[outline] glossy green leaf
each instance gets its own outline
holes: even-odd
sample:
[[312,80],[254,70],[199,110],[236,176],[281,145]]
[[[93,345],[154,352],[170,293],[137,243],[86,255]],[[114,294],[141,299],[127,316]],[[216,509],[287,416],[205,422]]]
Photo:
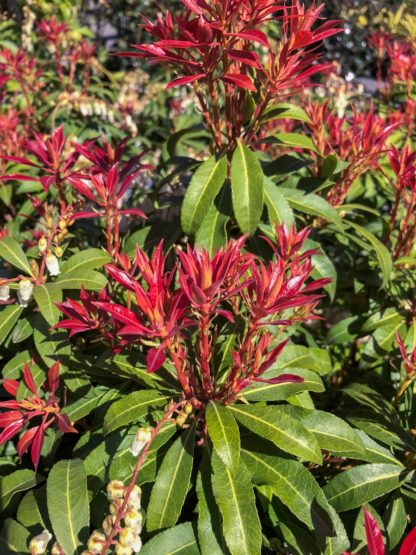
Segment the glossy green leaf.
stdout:
[[283,504],[287,506],[296,517],[307,525],[309,529],[314,530],[319,520],[329,535],[332,531],[331,520],[324,509],[318,504],[318,499],[322,499],[323,495],[322,491],[310,472],[299,462],[268,454],[259,453],[243,449],[242,454],[243,459],[250,473],[252,480],[255,484],[268,484],[273,488],[273,492]]
[[226,185],[221,191],[209,209],[205,217],[196,234],[195,243],[200,247],[204,248],[213,256],[216,251],[226,246],[227,242],[227,237],[226,226],[231,217],[232,209],[231,195],[229,189]]
[[199,555],[200,553],[197,540],[193,526],[191,523],[185,523],[173,527],[165,531],[160,533],[144,544],[140,552],[143,555]]
[[12,555],[29,553],[28,545],[31,536],[29,532],[22,524],[11,518],[7,518],[2,522],[0,532],[0,551],[2,555]]
[[62,289],[80,289],[83,287],[88,290],[94,290],[99,291],[105,287],[107,283],[106,277],[102,274],[94,270],[89,270],[85,271],[81,270],[73,270],[59,276],[56,281]]
[[33,291],[33,295],[42,315],[50,326],[54,326],[59,320],[61,313],[55,303],[58,303],[62,301],[62,288],[57,284],[51,283],[39,285],[34,287]]
[[311,138],[305,135],[298,133],[275,133],[274,138],[283,146],[288,146],[300,148],[313,151],[320,154]]
[[214,451],[212,458],[212,486],[215,498],[223,518],[223,531],[226,543],[232,555],[260,555],[262,539],[260,523],[256,507],[254,494],[248,471],[241,459],[237,471],[233,474],[224,464]]
[[263,208],[263,184],[264,178],[261,166],[255,153],[250,150],[247,146],[239,142],[232,158],[231,168],[232,201],[236,219],[241,231],[244,233],[253,234],[256,230],[259,223]]
[[96,248],[88,248],[73,255],[61,264],[60,270],[62,275],[66,274],[70,272],[94,270],[103,267],[104,265],[112,260],[110,255],[106,251]]
[[130,424],[146,414],[151,409],[163,406],[167,398],[163,396],[157,391],[147,390],[133,392],[125,396],[121,399],[113,403],[105,415],[104,424],[104,433],[108,433],[120,427]]
[[285,224],[289,228],[294,224],[294,214],[286,198],[282,194],[277,186],[269,179],[265,176],[264,183],[264,200],[268,210],[269,220],[271,224],[276,224],[280,225]]
[[332,479],[323,489],[328,500],[336,510],[340,512],[345,511],[359,507],[391,491],[400,487],[401,482],[405,479],[407,474],[403,467],[389,464],[365,464],[350,469],[340,473]]
[[80,547],[85,545],[89,535],[90,514],[89,509],[89,502],[87,490],[87,479],[83,463],[79,458],[70,460],[61,460],[52,467],[47,480],[47,503],[49,516],[55,537],[67,555],[74,555]]
[[303,391],[323,392],[325,387],[320,377],[315,372],[301,368],[290,368],[290,371],[279,369],[273,371],[269,371],[262,376],[265,378],[271,378],[283,374],[289,373],[300,377],[304,380],[301,382],[286,382],[274,384],[268,383],[256,382],[241,392],[241,396],[247,400],[252,401],[277,401],[284,400]]
[[22,313],[23,309],[20,305],[9,305],[0,310],[0,345],[4,342],[8,335],[19,318],[20,314]]
[[323,198],[315,194],[299,195],[297,190],[294,192],[288,189],[280,188],[281,191],[285,196],[290,206],[300,212],[319,217],[332,223],[341,231],[343,231],[342,221],[336,210]]
[[240,455],[240,439],[238,426],[231,412],[222,405],[210,402],[206,411],[206,421],[209,435],[215,450],[222,461],[230,470],[234,472],[238,466]]
[[282,450],[299,457],[307,461],[312,461],[318,464],[322,464],[322,455],[316,438],[299,422],[285,413],[280,406],[262,406],[237,404],[229,407],[232,412],[238,421],[250,430],[273,443]]
[[390,278],[392,269],[392,260],[390,252],[376,236],[365,228],[349,220],[348,221],[344,220],[344,223],[353,228],[358,234],[360,238],[364,238],[375,252],[379,263],[384,285],[387,283]]
[[193,463],[193,456],[195,437],[195,431],[194,427],[190,427],[187,431],[183,432],[171,446],[165,456],[158,472],[154,486],[153,486],[147,511],[147,516],[146,527],[149,532],[169,528],[175,525],[181,513],[189,487]]
[[181,215],[181,221],[184,232],[192,235],[196,233],[213,204],[214,200],[225,181],[227,169],[227,160],[225,155],[217,160],[215,156],[213,156],[199,166],[192,178],[189,186],[186,191],[182,206]]
[[0,257],[9,263],[16,268],[23,271],[26,275],[33,275],[27,258],[19,244],[16,240],[11,237],[5,237],[0,240]]
[[310,123],[310,118],[302,108],[293,104],[287,103],[281,103],[277,104],[272,104],[264,113],[262,120],[264,122],[271,120],[280,119],[291,119],[308,123]]
[[41,481],[41,477],[37,476],[33,470],[26,469],[24,470],[18,470],[6,476],[0,477],[0,512],[4,510],[10,502],[14,496],[31,488]]

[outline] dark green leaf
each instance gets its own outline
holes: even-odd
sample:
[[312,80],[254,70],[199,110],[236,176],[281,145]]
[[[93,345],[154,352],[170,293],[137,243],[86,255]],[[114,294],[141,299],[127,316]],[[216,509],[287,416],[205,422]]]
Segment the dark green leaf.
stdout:
[[222,405],[210,402],[206,411],[206,421],[209,435],[215,450],[222,461],[231,471],[235,472],[239,462],[240,454],[240,439],[238,427],[232,414]]

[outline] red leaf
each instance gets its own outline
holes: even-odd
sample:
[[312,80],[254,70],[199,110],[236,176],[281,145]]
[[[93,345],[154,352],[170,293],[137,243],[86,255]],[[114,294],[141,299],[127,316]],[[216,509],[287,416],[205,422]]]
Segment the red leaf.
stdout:
[[366,508],[364,512],[365,529],[368,547],[369,555],[384,555],[385,551],[384,542],[381,530],[376,520]]
[[164,363],[166,359],[166,357],[163,351],[163,345],[157,348],[153,348],[149,350],[146,357],[147,369],[147,373],[153,373],[160,369]]
[[76,429],[71,423],[67,414],[56,413],[56,417],[59,429],[64,433],[79,433]]
[[7,379],[5,378],[2,383],[3,387],[8,393],[14,397],[16,397],[17,392],[19,387],[19,383],[17,380]]
[[136,208],[131,208],[133,209],[128,209],[122,210],[121,209],[120,214],[125,215],[133,215],[141,217],[145,219],[147,219],[147,216],[140,210]]
[[414,528],[406,537],[401,546],[399,553],[399,555],[416,555],[416,528]]
[[235,36],[244,40],[253,41],[257,42],[270,49],[270,45],[268,41],[267,36],[264,32],[257,30],[248,30],[238,33],[233,33],[229,36]]
[[254,84],[250,78],[246,75],[237,73],[239,74],[227,74],[220,78],[223,81],[231,85],[250,90],[255,92],[257,90]]
[[202,79],[206,77],[206,73],[203,73],[195,75],[182,77],[175,79],[167,84],[165,88],[168,89],[177,86],[185,85],[196,81]]
[[20,458],[26,453],[32,442],[33,438],[38,430],[39,426],[35,426],[24,433],[20,439],[17,445],[17,448],[18,454]]
[[58,361],[53,364],[49,370],[48,375],[48,381],[49,389],[52,394],[55,394],[56,391],[59,386],[59,380],[60,362]]
[[39,463],[41,452],[43,446],[44,440],[44,422],[39,426],[32,443],[31,453],[31,457],[35,470],[37,469]]
[[0,428],[5,428],[11,424],[23,418],[23,414],[18,410],[10,410],[12,411],[7,411],[1,414],[0,415]]
[[37,389],[30,369],[27,363],[25,363],[24,368],[24,380],[28,388],[33,394],[37,395]]
[[137,288],[137,282],[132,278],[130,276],[127,272],[121,270],[112,264],[106,264],[105,267],[106,272],[118,283],[129,290],[135,292]]
[[290,374],[281,374],[281,375],[274,378],[267,379],[265,378],[254,378],[253,380],[257,382],[272,384],[287,383],[301,383],[305,380],[301,377],[296,375]]
[[22,419],[13,423],[6,427],[0,435],[0,445],[4,444],[7,441],[12,438],[15,434],[19,432],[23,425],[23,419]]

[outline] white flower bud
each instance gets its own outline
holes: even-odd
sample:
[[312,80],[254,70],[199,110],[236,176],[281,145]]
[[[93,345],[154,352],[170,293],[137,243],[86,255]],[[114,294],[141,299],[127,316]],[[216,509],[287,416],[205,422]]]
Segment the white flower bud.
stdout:
[[32,538],[29,545],[30,550],[32,555],[40,555],[45,553],[49,542],[51,540],[52,536],[48,530],[44,530],[41,534]]
[[116,515],[108,515],[103,522],[102,525],[103,530],[106,535],[109,536],[112,530],[114,523],[116,519]]
[[87,546],[89,551],[93,553],[94,555],[98,555],[101,554],[104,545],[106,541],[106,536],[102,533],[96,530],[91,534],[91,535],[88,541],[88,542]]
[[117,544],[115,551],[116,555],[132,555],[133,551],[132,547],[130,547],[124,546],[119,544],[118,546]]
[[44,236],[40,238],[38,242],[38,248],[40,253],[44,253],[47,248],[48,244],[47,238]]
[[138,533],[140,533],[142,529],[143,517],[142,513],[139,511],[134,509],[130,509],[126,514],[124,518],[124,520],[126,527],[133,529]]
[[136,485],[135,485],[132,490],[127,502],[127,507],[128,509],[132,509],[137,511],[140,510],[141,506],[141,498],[142,492],[140,487]]
[[133,548],[134,553],[138,553],[141,551],[142,545],[142,541],[140,535],[137,535],[134,543]]
[[64,555],[64,553],[60,545],[59,545],[56,541],[52,547],[51,551],[51,555]]
[[7,285],[2,285],[4,286],[0,286],[0,301],[8,301],[10,297],[10,287]]
[[50,275],[52,276],[56,276],[60,274],[59,262],[57,257],[53,254],[49,254],[46,258],[46,265]]
[[29,303],[32,298],[34,286],[30,280],[25,278],[19,282],[18,297],[19,302],[22,307],[27,307]]
[[133,441],[132,446],[130,450],[133,456],[137,457],[144,448],[149,442],[152,436],[152,428],[139,428]]
[[125,494],[125,487],[123,482],[118,480],[111,480],[107,485],[107,492],[108,498],[112,501],[123,498]]
[[134,543],[135,545],[136,538],[138,534],[133,530],[129,528],[125,528],[120,531],[119,536],[119,541],[122,546],[127,547],[133,548]]

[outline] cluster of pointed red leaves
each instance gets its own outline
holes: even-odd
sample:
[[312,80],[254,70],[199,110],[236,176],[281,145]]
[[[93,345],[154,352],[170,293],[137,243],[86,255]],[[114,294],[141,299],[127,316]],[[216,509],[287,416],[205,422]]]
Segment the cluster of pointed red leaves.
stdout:
[[394,185],[400,192],[403,200],[406,204],[416,203],[416,151],[412,151],[408,145],[407,145],[400,150],[394,145],[388,153],[391,168],[396,175],[397,181]]
[[60,183],[69,177],[75,175],[73,168],[79,156],[77,152],[74,151],[69,154],[65,151],[66,143],[66,139],[63,132],[63,126],[59,126],[52,134],[50,138],[45,139],[40,135],[34,132],[34,140],[26,140],[23,146],[25,150],[35,158],[36,162],[24,157],[6,155],[1,158],[26,166],[39,169],[43,175],[37,177],[24,174],[8,174],[0,177],[0,180],[6,180],[15,179],[29,181],[40,181],[46,192],[53,184]]
[[32,56],[28,55],[24,50],[20,48],[15,52],[3,47],[0,51],[0,78],[6,82],[9,79],[15,79],[20,83],[24,83],[26,91],[29,86],[29,90],[40,88],[42,85],[40,79],[43,71],[39,68],[37,60]]
[[[143,28],[156,39],[153,43],[132,45],[140,52],[121,52],[121,56],[143,57],[172,65],[181,76],[169,83],[168,87],[206,80],[222,81],[230,85],[247,90],[257,91],[256,80],[267,87],[267,94],[272,96],[285,90],[294,90],[305,86],[311,75],[324,70],[326,66],[316,63],[320,56],[317,50],[321,41],[339,32],[336,21],[329,21],[315,27],[315,23],[319,20],[323,5],[317,6],[313,2],[307,9],[297,0],[287,3],[273,0],[182,0],[185,7],[183,14],[174,18],[167,12],[164,18],[159,17],[154,24],[147,20]],[[263,29],[264,23],[273,19],[281,22],[282,33],[280,43],[273,49]],[[265,49],[264,62],[257,49],[260,45]]]
[[[364,509],[364,522],[367,544],[368,555],[386,555],[386,549],[381,529],[373,515],[366,509]],[[407,535],[402,544],[399,551],[399,555],[416,555],[416,528]],[[342,555],[354,555],[353,553],[344,551]]]
[[[127,306],[103,297],[88,300],[89,306],[69,300],[57,306],[70,318],[59,323],[57,327],[69,329],[71,335],[91,330],[100,331],[104,336],[111,322],[117,329],[120,345],[136,342],[146,344],[157,342],[157,346],[150,348],[147,355],[148,372],[156,372],[169,356],[172,360],[182,384],[196,384],[199,380],[191,374],[198,368],[204,375],[203,382],[213,388],[211,381],[212,373],[209,366],[215,344],[215,335],[218,330],[218,317],[233,322],[237,314],[245,320],[247,330],[235,352],[232,383],[234,395],[252,380],[258,381],[263,373],[275,362],[285,344],[275,345],[275,338],[264,324],[285,326],[295,321],[308,318],[320,297],[314,292],[329,282],[326,278],[307,282],[312,270],[311,257],[316,251],[308,251],[298,254],[308,234],[277,226],[276,235],[284,251],[281,257],[279,248],[274,245],[275,259],[266,266],[253,255],[243,252],[246,237],[231,242],[213,256],[196,247],[179,250],[172,267],[168,268],[161,241],[150,259],[138,246],[132,266],[125,264],[123,270],[113,264],[106,265],[107,272],[121,287],[134,295]],[[296,376],[287,375],[279,378],[286,381],[297,380]],[[196,352],[196,362],[187,359],[190,352]],[[183,378],[184,367],[189,374]]]
[[56,49],[60,47],[66,34],[68,33],[69,29],[68,25],[64,22],[59,22],[54,15],[49,20],[43,18],[37,25],[37,28],[40,35],[47,41],[55,45]]
[[[47,381],[41,388],[37,388],[28,364],[24,364],[23,381],[32,396],[18,400],[19,381],[7,378],[3,379],[3,388],[15,399],[0,402],[0,409],[7,409],[0,414],[0,426],[3,430],[0,435],[0,445],[11,439],[25,428],[29,428],[21,436],[17,445],[18,456],[22,457],[31,446],[31,457],[35,470],[38,466],[46,429],[55,422],[63,433],[77,432],[69,420],[68,415],[60,413],[59,398],[55,395],[59,385],[59,375],[60,365],[59,361],[52,365],[48,372]],[[40,396],[40,389],[44,389],[49,393]],[[35,418],[41,422],[33,424],[31,420]]]

